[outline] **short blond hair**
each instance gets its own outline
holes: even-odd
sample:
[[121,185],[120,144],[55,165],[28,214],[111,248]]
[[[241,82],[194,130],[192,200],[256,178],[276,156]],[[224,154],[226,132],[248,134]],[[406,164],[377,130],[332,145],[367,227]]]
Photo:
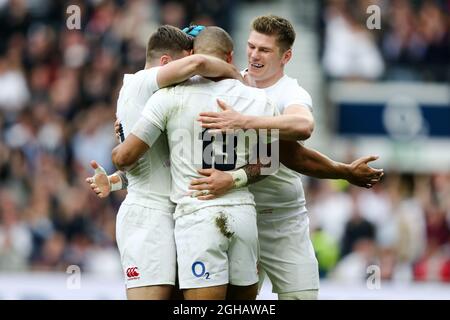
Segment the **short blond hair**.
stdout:
[[290,49],[294,43],[296,36],[296,34],[292,25],[288,20],[278,16],[272,15],[264,15],[256,18],[252,21],[251,28],[256,32],[271,36],[276,36],[276,41],[282,53]]

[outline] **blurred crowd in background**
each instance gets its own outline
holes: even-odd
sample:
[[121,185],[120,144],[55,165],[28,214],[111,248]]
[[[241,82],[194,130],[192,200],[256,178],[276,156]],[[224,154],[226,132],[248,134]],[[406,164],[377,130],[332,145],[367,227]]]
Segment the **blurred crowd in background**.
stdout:
[[[121,191],[104,200],[98,199],[83,179],[92,174],[88,161],[95,159],[111,173],[114,169],[109,158],[116,143],[113,127],[115,116],[115,104],[124,73],[134,73],[144,66],[146,42],[150,33],[162,22],[181,27],[193,22],[209,25],[216,24],[231,32],[245,32],[249,30],[233,30],[232,18],[238,7],[238,0],[208,1],[102,1],[0,0],[0,271],[64,271],[68,265],[76,264],[87,272],[121,274],[114,234],[116,213],[125,193]],[[350,187],[341,181],[325,181],[305,178],[304,182],[311,222],[312,237],[320,264],[321,275],[329,278],[360,281],[367,277],[366,267],[372,264],[379,265],[383,279],[450,281],[450,172],[417,175],[400,172],[387,172],[383,182],[370,190]],[[323,36],[323,68],[330,78],[383,80],[449,81],[449,1],[379,1],[388,14],[383,17],[383,24],[389,26],[372,36],[360,19],[369,1],[324,1],[318,30]],[[81,30],[69,30],[66,26],[66,6],[75,4],[81,8]]]
[[[436,82],[450,82],[450,0],[359,0],[353,1],[331,0],[324,0],[318,25],[322,40],[321,47],[323,66],[328,78],[337,79],[394,80]],[[370,9],[372,5],[376,5],[379,9]]]

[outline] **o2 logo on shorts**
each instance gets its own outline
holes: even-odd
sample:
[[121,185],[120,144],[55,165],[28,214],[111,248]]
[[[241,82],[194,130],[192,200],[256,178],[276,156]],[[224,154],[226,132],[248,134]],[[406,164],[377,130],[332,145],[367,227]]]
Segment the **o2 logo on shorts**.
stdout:
[[206,268],[203,262],[199,261],[197,261],[192,264],[192,272],[195,277],[200,278],[204,277],[206,279],[210,279],[210,275],[209,272],[206,272]]

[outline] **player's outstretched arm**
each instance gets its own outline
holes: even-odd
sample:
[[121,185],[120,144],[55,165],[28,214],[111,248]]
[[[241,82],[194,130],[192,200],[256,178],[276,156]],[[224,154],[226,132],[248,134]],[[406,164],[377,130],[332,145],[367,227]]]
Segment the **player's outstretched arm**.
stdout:
[[236,111],[230,106],[223,101],[218,99],[217,102],[223,112],[202,112],[199,116],[198,121],[202,122],[202,128],[215,129],[224,132],[228,130],[241,129],[279,129],[280,139],[285,140],[307,140],[311,135],[314,128],[314,120],[312,114],[308,108],[298,105],[292,105],[286,108],[282,115],[274,116],[254,116],[244,115]]
[[240,73],[235,66],[220,59],[215,57],[199,54],[194,54],[189,56],[170,62],[159,69],[157,75],[157,82],[159,87],[162,88],[182,82],[190,78],[195,75],[199,75],[205,77],[217,78],[221,77],[226,78],[233,78],[242,81],[244,81]]
[[94,159],[90,163],[91,166],[95,171],[93,176],[86,178],[86,182],[90,185],[91,189],[96,193],[99,198],[104,198],[108,196],[112,191],[122,190],[127,188],[128,184],[128,180],[124,172],[118,171],[108,176],[104,168],[98,164]]
[[293,170],[312,177],[324,179],[344,179],[353,184],[362,187],[370,188],[375,184],[379,182],[384,173],[383,169],[376,169],[369,166],[369,162],[377,160],[378,156],[367,156],[358,159],[349,164],[334,161],[316,150],[310,149],[296,142],[288,141],[280,141],[280,159],[283,164]]

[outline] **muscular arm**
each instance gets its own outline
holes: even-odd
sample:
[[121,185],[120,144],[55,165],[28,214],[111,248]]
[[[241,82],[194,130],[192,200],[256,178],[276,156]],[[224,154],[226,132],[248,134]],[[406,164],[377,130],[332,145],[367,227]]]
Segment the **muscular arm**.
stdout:
[[157,75],[157,82],[159,87],[162,88],[185,81],[195,75],[214,78],[218,77],[231,78],[237,79],[243,81],[241,75],[234,65],[228,63],[220,59],[210,56],[198,54],[193,54],[195,55],[188,56],[181,59],[170,62],[159,69]]
[[201,112],[198,120],[202,122],[202,128],[217,129],[223,131],[230,129],[279,129],[280,139],[297,141],[298,140],[307,140],[311,135],[314,128],[314,120],[311,111],[306,107],[299,105],[292,105],[287,107],[282,115],[274,116],[254,116],[244,115],[234,110],[223,101],[218,100],[218,105],[224,111],[220,112]]
[[137,160],[149,149],[149,145],[140,139],[136,136],[134,134],[130,133],[127,137],[123,143],[115,147],[112,152],[112,161],[118,170],[126,171],[133,167]]
[[349,164],[334,161],[316,150],[310,149],[296,142],[288,141],[280,141],[280,161],[289,168],[300,173],[317,178],[324,179],[344,179],[353,184],[362,187],[370,188],[380,180],[383,175],[383,169],[375,169],[368,166],[368,162],[378,159],[378,157],[372,156],[364,157],[356,160]]
[[297,105],[293,105],[286,108],[283,114],[278,116],[259,117],[255,116],[244,116],[244,129],[279,129],[280,139],[287,140],[307,140],[312,134],[314,127],[314,120],[310,111],[305,107]]

